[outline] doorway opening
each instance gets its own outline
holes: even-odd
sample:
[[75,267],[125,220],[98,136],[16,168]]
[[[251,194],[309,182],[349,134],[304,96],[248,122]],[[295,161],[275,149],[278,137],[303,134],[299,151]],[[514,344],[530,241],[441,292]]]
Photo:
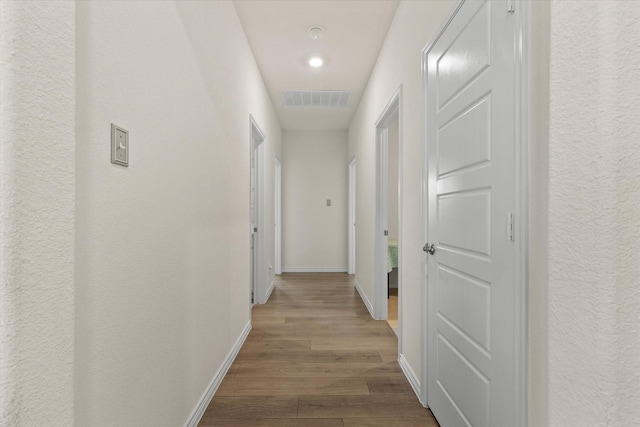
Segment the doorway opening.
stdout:
[[250,114],[250,239],[251,245],[250,258],[250,284],[251,304],[264,303],[265,293],[265,277],[266,271],[265,267],[264,228],[264,142],[266,137]]
[[274,186],[274,214],[275,236],[274,240],[275,244],[274,263],[274,273],[278,275],[282,274],[282,196],[282,165],[278,157],[275,157],[274,162]]
[[399,346],[399,353],[401,354],[401,317],[402,284],[401,251],[402,229],[401,224],[402,188],[401,184],[402,168],[402,144],[401,125],[402,121],[401,106],[402,90],[401,86],[394,94],[381,114],[376,124],[376,213],[375,224],[376,228],[375,243],[375,305],[376,319],[387,320],[398,336]]
[[348,225],[349,229],[348,242],[348,274],[355,275],[356,269],[356,159],[354,155],[349,164],[349,172],[348,176],[349,194],[348,196],[349,200],[348,212],[349,220]]

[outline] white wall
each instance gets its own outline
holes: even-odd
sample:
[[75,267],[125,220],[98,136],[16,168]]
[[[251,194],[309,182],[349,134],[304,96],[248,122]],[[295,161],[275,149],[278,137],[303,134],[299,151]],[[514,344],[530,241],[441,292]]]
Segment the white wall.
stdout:
[[[347,233],[348,213],[348,180],[347,135],[346,131],[284,131],[283,139],[283,271],[347,271],[348,237]],[[326,199],[331,199],[331,206],[326,206]]]
[[[76,426],[183,425],[250,320],[249,267],[249,114],[253,114],[266,135],[267,200],[273,200],[273,155],[280,150],[280,129],[232,2],[95,2],[77,2],[77,171],[76,343],[75,352]],[[113,166],[109,160],[109,127],[112,122],[130,131],[130,167]],[[267,264],[273,263],[273,227],[268,232]],[[266,224],[273,224],[273,204],[268,202]]]
[[[534,76],[541,84],[538,90],[550,92],[548,149],[545,156],[543,134],[533,162],[532,181],[543,181],[532,198],[532,216],[542,215],[549,224],[536,220],[532,234],[542,233],[535,244],[547,244],[546,253],[538,251],[530,266],[537,273],[530,282],[531,308],[531,344],[542,346],[531,349],[532,393],[531,417],[533,426],[621,426],[640,425],[640,265],[640,83],[637,76],[640,65],[640,6],[624,1],[593,1],[587,9],[581,1],[559,1],[550,3],[550,57],[549,86],[544,87],[545,77]],[[535,113],[544,116],[544,105]]]
[[68,426],[73,424],[74,265],[75,113],[75,4],[71,2],[23,2],[2,0],[0,4],[0,321],[0,426]]
[[421,190],[422,164],[422,109],[421,50],[433,35],[453,3],[448,1],[402,1],[399,6],[378,59],[349,130],[349,146],[347,159],[354,155],[358,157],[357,185],[357,220],[358,227],[356,279],[369,301],[374,301],[373,279],[374,275],[374,240],[375,184],[375,123],[399,86],[403,85],[402,110],[403,120],[401,124],[403,139],[402,163],[403,169],[402,183],[403,187],[402,248],[403,281],[402,304],[402,347],[401,352],[418,379],[421,378],[421,344],[422,340],[421,311],[422,264],[424,257],[422,250]]

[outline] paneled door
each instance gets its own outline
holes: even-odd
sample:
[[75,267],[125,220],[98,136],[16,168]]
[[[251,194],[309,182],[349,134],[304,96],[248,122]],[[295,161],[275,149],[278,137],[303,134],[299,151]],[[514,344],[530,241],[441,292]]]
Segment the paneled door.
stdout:
[[515,427],[519,425],[516,403],[517,376],[515,326],[516,307],[514,289],[516,285],[513,227],[515,208],[515,127],[516,19],[511,2],[470,0],[462,3],[436,39],[424,52],[426,87],[426,125],[428,200],[427,251],[428,315],[428,404],[442,426]]

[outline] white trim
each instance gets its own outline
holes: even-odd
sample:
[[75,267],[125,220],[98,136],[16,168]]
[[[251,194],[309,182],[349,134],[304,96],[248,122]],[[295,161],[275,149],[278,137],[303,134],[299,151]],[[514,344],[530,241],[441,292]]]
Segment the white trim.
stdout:
[[326,273],[330,272],[347,273],[348,269],[343,267],[288,267],[284,267],[282,272],[289,273],[322,273],[322,272]]
[[515,203],[518,222],[515,226],[516,251],[515,270],[516,275],[521,285],[516,287],[514,298],[514,306],[519,308],[515,321],[515,365],[516,405],[517,421],[524,427],[528,426],[528,395],[528,343],[529,339],[528,326],[529,250],[529,141],[530,130],[529,125],[529,87],[530,69],[532,65],[529,60],[530,55],[529,44],[532,40],[528,31],[532,28],[530,2],[517,0],[515,5],[519,14],[516,30],[517,43],[516,76],[516,133],[518,137],[515,150],[516,156],[515,179],[516,190]]
[[423,400],[422,395],[423,397],[422,389],[420,381],[418,377],[413,370],[404,356],[404,354],[399,354],[398,363],[406,377],[413,389],[420,402],[424,407],[428,407],[427,402]]
[[361,298],[369,312],[371,316],[371,317],[375,319],[374,310],[374,309],[371,303],[368,298],[367,298],[365,293],[361,288],[357,280],[354,281],[354,286],[359,294]]
[[277,276],[282,273],[282,163],[276,154],[274,161],[274,216],[275,230],[274,243],[275,247],[274,260],[274,272]]
[[[376,131],[375,211],[374,228],[374,295],[375,319],[380,320],[386,320],[388,315],[387,275],[386,266],[387,237],[382,234],[388,227],[388,123],[397,116],[399,132],[398,137],[398,220],[398,248],[399,274],[398,278],[399,296],[398,300],[400,301],[401,277],[401,263],[402,229],[401,225],[402,219],[400,206],[402,202],[400,196],[402,192],[402,150],[402,85],[400,85],[386,105],[375,123]],[[400,350],[403,339],[399,338],[398,344]],[[399,320],[400,338],[402,334],[401,324]],[[399,319],[403,316],[399,308]]]
[[268,301],[272,293],[275,288],[275,281],[272,281],[265,295],[265,303]]
[[356,200],[357,166],[356,158],[355,154],[349,162],[348,179],[348,258],[348,274],[356,274],[356,212],[357,198]]
[[210,403],[214,395],[232,364],[245,341],[252,328],[251,322],[249,321],[238,338],[222,365],[209,384],[184,425],[186,427],[196,427],[200,421],[206,409]]
[[404,150],[403,143],[403,95],[402,84],[398,89],[398,199],[397,203],[398,211],[397,215],[398,221],[397,227],[398,229],[398,290],[398,324],[396,333],[398,337],[398,354],[404,354],[403,339],[403,316],[404,312],[403,308],[403,288],[404,272],[403,249],[402,245],[403,241],[403,166],[403,154]]
[[[264,133],[260,128],[252,114],[249,115],[250,123],[249,135],[250,147],[250,160],[255,161],[255,183],[256,187],[255,192],[256,196],[255,205],[256,213],[255,224],[250,224],[250,233],[249,238],[253,240],[254,248],[251,252],[251,266],[253,273],[252,277],[253,279],[252,289],[253,293],[253,303],[262,304],[266,302],[266,294],[265,290],[266,286],[266,251],[265,244],[266,240],[265,225],[265,181],[266,177],[265,146],[266,137]],[[257,227],[257,233],[253,233],[252,226]]]

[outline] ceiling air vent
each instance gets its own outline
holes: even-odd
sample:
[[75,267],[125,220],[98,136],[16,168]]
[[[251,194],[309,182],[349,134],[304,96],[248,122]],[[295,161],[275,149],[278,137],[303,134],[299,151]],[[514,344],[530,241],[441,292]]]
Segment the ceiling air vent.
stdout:
[[282,90],[281,93],[284,106],[289,107],[348,107],[351,95],[351,91],[328,90]]

